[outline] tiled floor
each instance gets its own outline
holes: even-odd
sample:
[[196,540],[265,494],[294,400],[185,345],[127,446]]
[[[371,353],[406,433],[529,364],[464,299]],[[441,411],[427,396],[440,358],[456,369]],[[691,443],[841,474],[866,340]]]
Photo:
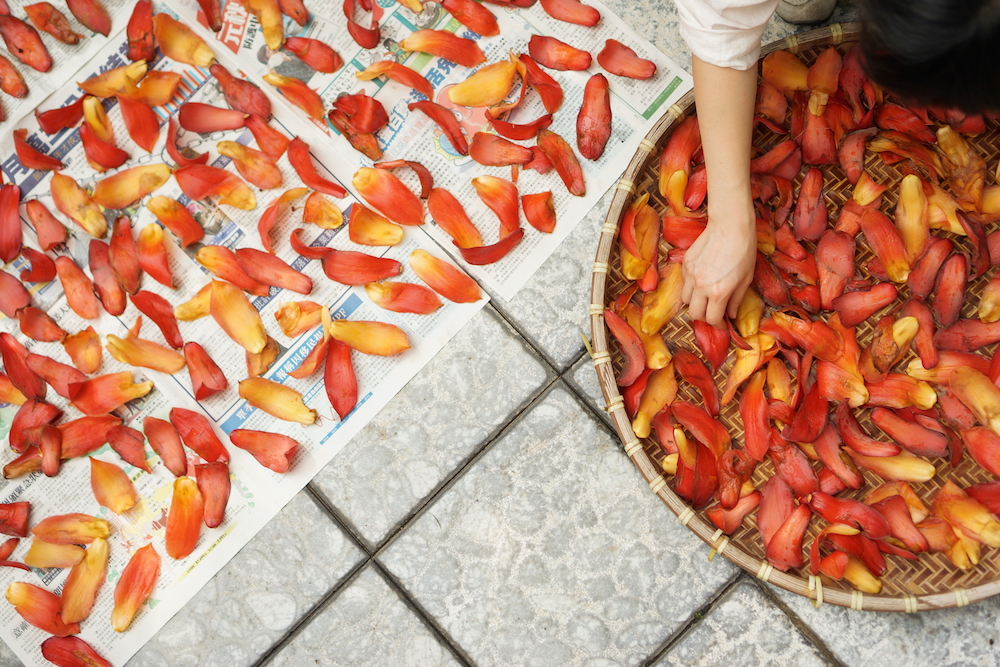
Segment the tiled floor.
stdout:
[[[642,482],[600,410],[600,393],[580,335],[588,333],[589,271],[608,195],[511,302],[496,299],[439,354],[341,454],[128,664],[173,666],[452,665],[795,665],[997,665],[1000,600],[963,609],[904,616],[854,612],[826,606],[817,612],[804,599],[758,583],[719,557],[709,564],[707,547],[686,530]],[[611,7],[675,60],[686,64],[690,58],[676,31],[676,13],[670,0],[615,0]],[[791,28],[775,18],[764,39],[782,38]],[[0,643],[0,665],[17,664]],[[852,17],[850,5],[837,9],[836,21]]]

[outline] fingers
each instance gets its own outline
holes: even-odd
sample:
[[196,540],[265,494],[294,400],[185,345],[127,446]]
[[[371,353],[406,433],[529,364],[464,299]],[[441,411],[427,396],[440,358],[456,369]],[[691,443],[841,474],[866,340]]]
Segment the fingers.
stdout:
[[692,320],[705,320],[708,303],[708,298],[700,291],[694,294],[688,308],[688,314]]
[[689,271],[689,265],[686,261],[682,266],[682,276],[683,282],[681,294],[681,299],[683,303],[688,304],[690,303],[695,287],[695,281]]
[[726,312],[727,304],[727,299],[724,297],[714,297],[708,301],[705,319],[709,324],[718,329],[722,329],[726,327],[724,316]]

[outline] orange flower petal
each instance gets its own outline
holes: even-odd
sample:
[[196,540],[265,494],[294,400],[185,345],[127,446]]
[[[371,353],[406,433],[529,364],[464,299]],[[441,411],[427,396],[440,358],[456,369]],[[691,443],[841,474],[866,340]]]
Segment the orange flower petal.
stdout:
[[332,73],[341,68],[343,64],[342,58],[328,45],[318,40],[300,37],[291,37],[286,39],[284,47],[293,53],[311,68],[319,72]]
[[66,297],[67,302],[71,309],[83,319],[96,319],[100,314],[100,307],[93,291],[93,286],[90,280],[82,270],[69,256],[60,256],[55,260],[56,269]]
[[[271,105],[269,100],[260,88],[248,80],[235,77],[222,65],[218,63],[213,63],[210,68],[210,73],[218,82],[228,105],[233,109],[244,113],[258,116],[258,120],[266,125],[266,119],[271,118]],[[280,156],[280,152],[278,156],[271,155],[275,160]],[[250,127],[249,118],[246,126]],[[252,132],[256,135],[254,129],[250,128]]]
[[160,49],[167,57],[180,63],[206,68],[214,61],[214,55],[210,47],[188,27],[164,13],[157,13],[153,18],[155,40]]
[[[476,107],[486,107],[501,103],[513,87],[514,77],[517,72],[517,65],[507,60],[487,65],[481,68],[464,81],[451,87],[448,91],[448,96],[451,102],[459,106]],[[429,99],[434,97],[428,93]]]
[[152,61],[155,59],[156,47],[153,36],[152,11],[151,0],[137,0],[127,26],[126,31],[128,46],[127,58],[134,62]]
[[16,582],[9,586],[6,592],[6,600],[15,606],[15,611],[26,621],[30,624],[57,637],[65,637],[79,632],[79,625],[75,623],[65,623],[59,614],[61,603],[60,598],[52,593],[32,584]]
[[521,195],[521,204],[525,217],[531,226],[543,233],[552,233],[556,222],[554,203],[550,191],[541,193]]
[[453,33],[445,30],[421,29],[413,32],[399,42],[399,47],[406,51],[417,51],[427,53],[466,67],[475,67],[487,59],[477,44],[473,40],[459,37]]
[[88,328],[63,339],[62,345],[78,370],[86,374],[93,374],[100,368],[103,354],[99,336],[92,326]]
[[390,356],[411,348],[406,335],[400,328],[388,323],[369,321],[359,321],[337,320],[328,325],[331,337],[344,343],[361,353],[382,356]]
[[[130,371],[123,371],[118,373],[108,374],[92,378],[70,387],[72,397],[71,404],[85,414],[93,416],[100,415],[110,412],[125,403],[145,395],[152,389],[153,383],[149,381],[135,384]],[[162,348],[165,352],[169,352],[166,348]],[[108,336],[117,340],[117,337]]]
[[354,203],[351,208],[349,223],[349,234],[351,241],[360,245],[377,246],[395,246],[403,240],[403,232],[402,227],[390,222],[380,215],[358,203]]
[[491,176],[480,176],[472,180],[473,185],[482,201],[496,214],[500,221],[500,235],[501,239],[520,228],[518,204],[518,192],[516,186],[507,180]]
[[231,141],[219,141],[216,147],[219,153],[233,160],[238,172],[250,183],[261,189],[267,190],[279,187],[282,183],[281,173],[274,160],[264,153]]
[[36,28],[48,33],[63,43],[71,45],[77,44],[82,36],[74,32],[65,16],[48,2],[40,2],[32,5],[25,5],[23,8],[29,19]]
[[249,302],[239,288],[221,281],[213,281],[210,306],[211,315],[227,334],[249,353],[259,353],[265,346],[267,337],[259,313]]
[[162,228],[156,224],[149,224],[140,231],[137,241],[137,252],[138,262],[143,271],[155,280],[170,289],[174,289],[172,273],[169,266],[169,262]]
[[236,251],[237,261],[247,274],[262,283],[305,295],[311,293],[313,284],[311,279],[293,268],[274,255],[251,248],[241,248]]
[[148,194],[162,186],[170,177],[170,168],[164,164],[156,164],[133,167],[120,172],[110,177],[97,181],[92,198],[94,202],[107,209],[123,209],[133,204]]
[[317,191],[310,194],[306,201],[303,211],[303,222],[314,224],[323,229],[338,229],[343,223],[343,213],[336,205],[325,198],[322,193]]
[[374,79],[380,76],[385,76],[389,79],[400,84],[411,88],[424,95],[429,99],[433,99],[433,87],[427,79],[411,69],[390,60],[383,60],[371,64],[363,70],[356,73],[357,79],[365,81]]
[[610,73],[619,76],[642,80],[651,78],[656,73],[656,65],[651,61],[639,58],[632,49],[613,39],[608,39],[603,50],[598,54],[597,59],[601,67]]
[[180,373],[184,366],[184,356],[170,349],[150,340],[129,336],[123,339],[109,333],[105,345],[108,349],[108,354],[122,363],[142,368],[147,368],[169,374]]
[[355,173],[352,183],[365,201],[385,214],[388,219],[403,225],[423,225],[423,207],[418,197],[393,175],[385,170],[363,167]]
[[260,464],[277,473],[284,473],[288,470],[290,463],[299,443],[290,437],[278,434],[240,429],[236,429],[229,435],[234,445],[251,453]]
[[126,294],[119,281],[111,264],[109,244],[97,239],[91,239],[89,250],[89,264],[93,280],[94,290],[108,313],[115,316],[121,315],[124,311],[126,306]]
[[368,296],[378,306],[394,312],[428,314],[438,309],[442,304],[435,294],[428,288],[415,284],[399,282],[368,283],[365,288]]
[[138,499],[134,486],[126,473],[118,466],[90,457],[91,469],[91,487],[98,504],[109,509],[117,515],[134,507]]
[[186,102],[180,106],[177,118],[180,125],[185,131],[207,134],[220,131],[235,130],[243,127],[245,123],[245,114],[241,111],[233,109],[226,109],[198,102]]
[[532,59],[542,66],[557,70],[585,70],[590,67],[592,59],[589,53],[571,46],[553,37],[537,35],[532,35],[529,41],[529,53]]
[[176,235],[184,247],[201,240],[204,236],[204,230],[197,222],[186,208],[173,198],[166,197],[161,195],[152,198],[145,204],[152,214],[168,229]]
[[169,416],[171,424],[175,427],[184,444],[209,463],[217,461],[228,462],[228,453],[207,419],[199,413],[194,411],[176,407],[171,409]]
[[270,231],[276,222],[278,217],[283,213],[287,204],[303,196],[308,192],[308,188],[293,188],[285,192],[268,206],[258,222],[258,232],[260,236],[262,245],[269,253],[273,253],[270,237]]
[[116,632],[124,632],[129,626],[143,604],[152,594],[159,574],[161,561],[151,543],[135,551],[121,574],[114,591],[114,607],[111,618],[112,626]]
[[206,527],[211,528],[219,527],[223,519],[231,488],[230,476],[228,464],[223,461],[195,465],[197,484],[205,503],[204,520]]
[[99,208],[90,197],[71,177],[56,173],[52,175],[50,187],[54,205],[64,215],[77,222],[82,229],[95,238],[103,238],[107,232],[107,223]]
[[195,399],[199,401],[204,400],[213,395],[226,389],[228,385],[225,375],[200,344],[196,342],[189,342],[184,345],[184,355],[192,382]]
[[195,481],[187,477],[177,477],[173,485],[173,493],[165,530],[165,546],[167,554],[175,560],[185,558],[193,552],[197,544],[204,515],[204,501]]
[[160,458],[164,466],[176,477],[181,477],[186,473],[187,465],[186,457],[180,437],[173,425],[168,421],[146,416],[143,421],[143,431],[152,449]]
[[315,120],[322,121],[325,114],[325,105],[318,94],[297,78],[284,76],[272,71],[262,77],[266,81],[275,86],[288,101],[299,108]]
[[148,105],[140,101],[136,101],[125,95],[120,94],[116,96],[128,134],[146,153],[151,153],[159,135],[159,119]]
[[302,395],[298,392],[277,382],[262,378],[250,378],[239,383],[239,395],[251,406],[257,408],[278,419],[309,425],[315,423],[318,417],[317,412],[309,408],[304,404]]

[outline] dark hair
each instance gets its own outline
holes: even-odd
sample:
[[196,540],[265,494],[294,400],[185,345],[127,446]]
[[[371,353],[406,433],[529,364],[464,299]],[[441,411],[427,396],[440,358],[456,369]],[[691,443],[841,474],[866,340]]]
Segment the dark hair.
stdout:
[[1000,109],[1000,5],[997,0],[862,0],[860,10],[863,23],[861,45],[869,78],[897,95],[920,104],[956,108],[971,114]]

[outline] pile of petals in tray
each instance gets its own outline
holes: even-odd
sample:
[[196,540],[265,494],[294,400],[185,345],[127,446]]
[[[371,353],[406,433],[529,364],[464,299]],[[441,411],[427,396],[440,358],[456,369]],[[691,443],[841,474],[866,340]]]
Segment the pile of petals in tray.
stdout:
[[[726,331],[693,321],[693,336],[699,350],[667,347],[662,332],[680,313],[683,254],[706,227],[706,177],[697,116],[686,117],[672,132],[660,158],[658,188],[668,207],[661,217],[649,203],[648,193],[637,197],[621,220],[619,246],[623,287],[604,314],[625,364],[618,379],[636,436],[655,437],[676,493],[731,535],[755,509],[760,548],[772,566],[785,572],[806,565],[803,543],[812,522],[820,522],[808,555],[808,573],[846,582],[864,593],[879,593],[887,557],[915,560],[929,553],[943,553],[958,569],[967,570],[979,563],[982,547],[1000,547],[1000,482],[986,481],[963,488],[948,475],[971,457],[978,480],[1000,475],[1000,354],[985,356],[978,351],[1000,340],[1000,275],[986,276],[1000,260],[1000,231],[987,234],[983,227],[1000,219],[1000,188],[971,139],[996,125],[996,117],[908,105],[867,81],[857,46],[843,54],[835,48],[823,49],[810,67],[785,50],[763,59],[754,120],[771,147],[751,161],[758,253],[752,285]],[[824,172],[829,180],[853,184],[853,196],[837,210],[824,195]],[[864,169],[875,153],[885,173],[898,172],[898,185],[877,184]],[[735,400],[742,442],[735,441],[718,415]],[[678,377],[700,393],[701,404],[678,399]],[[774,472],[758,490],[751,481],[758,466],[769,459]],[[967,299],[978,307],[978,319],[960,318]],[[868,433],[859,421],[867,417],[886,437]],[[712,375],[729,362],[721,392]],[[862,266],[854,260],[867,247],[874,256]]]

